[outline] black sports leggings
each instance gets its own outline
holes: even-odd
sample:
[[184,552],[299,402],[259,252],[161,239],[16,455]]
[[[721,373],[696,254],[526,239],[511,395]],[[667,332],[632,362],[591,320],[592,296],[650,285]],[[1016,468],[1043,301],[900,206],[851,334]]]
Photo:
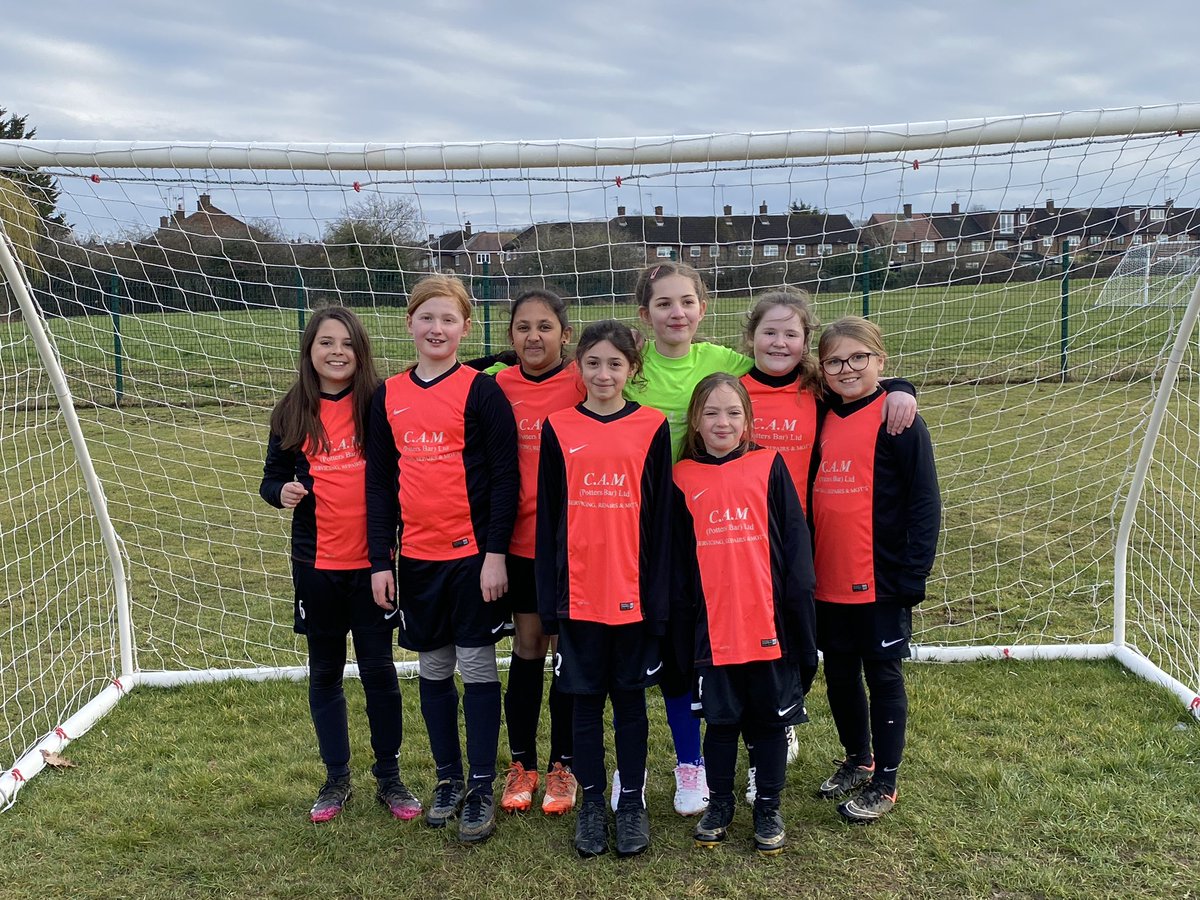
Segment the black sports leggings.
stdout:
[[[399,772],[397,759],[402,739],[402,715],[399,686],[392,656],[393,631],[385,628],[374,628],[351,632],[366,702],[366,709],[375,761],[372,772],[378,779],[394,776]],[[347,657],[346,637],[308,636],[309,660],[309,704],[321,756],[330,777],[350,774],[350,750],[345,693],[343,689],[343,672]]]
[[[852,655],[826,652],[824,656],[824,668],[830,709],[848,760],[863,765],[871,764],[873,745],[876,779],[883,783],[895,783],[896,772],[900,766],[905,740],[908,705],[900,659],[879,660],[865,659]],[[864,673],[866,685],[870,692],[869,705],[863,679]]]

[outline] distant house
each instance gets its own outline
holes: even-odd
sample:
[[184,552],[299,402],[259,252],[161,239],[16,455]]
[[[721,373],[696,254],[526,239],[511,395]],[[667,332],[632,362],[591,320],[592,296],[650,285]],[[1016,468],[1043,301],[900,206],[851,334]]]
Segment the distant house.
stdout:
[[198,196],[196,211],[186,215],[181,204],[170,216],[160,216],[160,226],[151,238],[162,246],[177,246],[188,236],[215,238],[225,241],[249,241],[257,243],[275,243],[273,239],[263,231],[213,205],[211,195],[203,193]]
[[1014,262],[1032,262],[1085,252],[1099,258],[1117,256],[1134,246],[1151,241],[1200,240],[1200,210],[1175,208],[1171,200],[1160,206],[1060,208],[1050,199],[1042,206],[962,213],[958,203],[952,203],[949,212],[913,213],[911,204],[904,204],[902,214],[873,213],[863,230],[864,243],[875,251],[885,253],[890,266],[948,262],[957,268],[982,269],[1013,266]]
[[624,207],[618,207],[617,216],[608,223],[610,233],[621,242],[642,246],[647,264],[661,258],[686,262],[698,268],[713,268],[804,261],[818,266],[821,258],[855,251],[860,239],[858,231],[844,214],[797,212],[770,213],[766,203],[761,203],[758,215],[734,215],[730,205],[725,205],[722,214],[711,216],[666,216],[661,206],[655,206],[654,216],[628,216]]
[[516,235],[512,232],[474,232],[471,223],[467,221],[462,229],[448,232],[439,236],[431,234],[423,249],[420,265],[422,269],[470,275],[477,275],[487,271],[490,275],[501,272],[508,256],[504,248]]

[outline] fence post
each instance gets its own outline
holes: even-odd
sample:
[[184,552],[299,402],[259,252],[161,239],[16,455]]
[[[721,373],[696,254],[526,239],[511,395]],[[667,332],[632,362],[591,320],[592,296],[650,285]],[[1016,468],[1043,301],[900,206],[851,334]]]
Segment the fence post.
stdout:
[[482,305],[483,319],[483,328],[484,356],[490,356],[492,352],[491,327],[491,299],[490,264],[486,260],[482,265],[482,274],[479,299]]
[[861,254],[860,283],[862,295],[862,314],[863,318],[869,318],[870,310],[870,280],[871,276],[870,265],[870,248],[865,248]]
[[119,275],[115,272],[110,275],[109,306],[113,327],[113,344],[115,383],[115,405],[119,407],[123,397],[123,347],[120,326],[120,303],[121,299]]
[[302,334],[305,328],[306,290],[303,277],[303,270],[297,265],[296,272],[296,306],[298,325],[298,331]]
[[1060,380],[1065,383],[1068,379],[1068,347],[1069,329],[1070,259],[1069,250],[1064,249],[1061,262],[1062,270],[1060,298]]

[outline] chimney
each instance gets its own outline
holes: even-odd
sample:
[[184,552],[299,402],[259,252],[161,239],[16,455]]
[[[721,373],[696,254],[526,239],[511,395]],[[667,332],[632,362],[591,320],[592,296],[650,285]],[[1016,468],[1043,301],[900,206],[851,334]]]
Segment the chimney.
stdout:
[[768,207],[766,202],[762,202],[760,205],[760,209],[759,211],[761,216],[766,216],[768,211]]
[[207,193],[201,193],[198,198],[198,203],[197,205],[198,211],[211,212],[213,209],[211,202],[211,196]]
[[185,214],[182,203],[180,202],[173,214],[173,218],[176,223],[182,223],[185,218]]
[[472,227],[471,223],[468,219],[464,224],[463,229],[463,235],[464,239],[470,238],[472,235]]
[[431,232],[428,236],[428,244],[433,245],[436,241],[436,235]]
[[660,205],[654,207],[656,225],[660,226],[664,224],[663,217],[663,207]]
[[166,216],[160,216],[160,228],[167,228],[170,221],[170,217]]
[[626,207],[620,204],[617,208],[617,213],[618,223],[623,226],[627,224],[626,215]]
[[960,205],[957,201],[951,203],[951,214],[956,215],[960,214]]
[[732,206],[727,204],[723,207],[724,216],[728,218],[732,216]]
[[903,214],[905,219],[912,219],[912,203],[904,203],[903,206]]
[[1048,212],[1055,212],[1055,204],[1053,199],[1048,199],[1046,202],[1045,207]]

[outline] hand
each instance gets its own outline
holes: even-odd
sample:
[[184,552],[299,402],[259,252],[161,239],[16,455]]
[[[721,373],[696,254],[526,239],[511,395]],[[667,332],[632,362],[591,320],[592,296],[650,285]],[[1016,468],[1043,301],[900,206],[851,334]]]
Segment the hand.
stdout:
[[508,582],[505,555],[500,553],[489,553],[485,554],[481,570],[480,586],[484,602],[492,602],[498,599],[508,591]]
[[285,484],[281,490],[280,497],[280,501],[283,507],[288,509],[295,508],[309,492],[298,480],[294,480]]
[[377,606],[389,612],[395,609],[395,598],[396,594],[394,574],[391,570],[372,573],[371,582],[372,597]]
[[909,394],[901,391],[897,391],[886,394],[881,417],[886,424],[887,433],[894,436],[902,433],[914,423],[917,412],[917,405],[916,398]]

